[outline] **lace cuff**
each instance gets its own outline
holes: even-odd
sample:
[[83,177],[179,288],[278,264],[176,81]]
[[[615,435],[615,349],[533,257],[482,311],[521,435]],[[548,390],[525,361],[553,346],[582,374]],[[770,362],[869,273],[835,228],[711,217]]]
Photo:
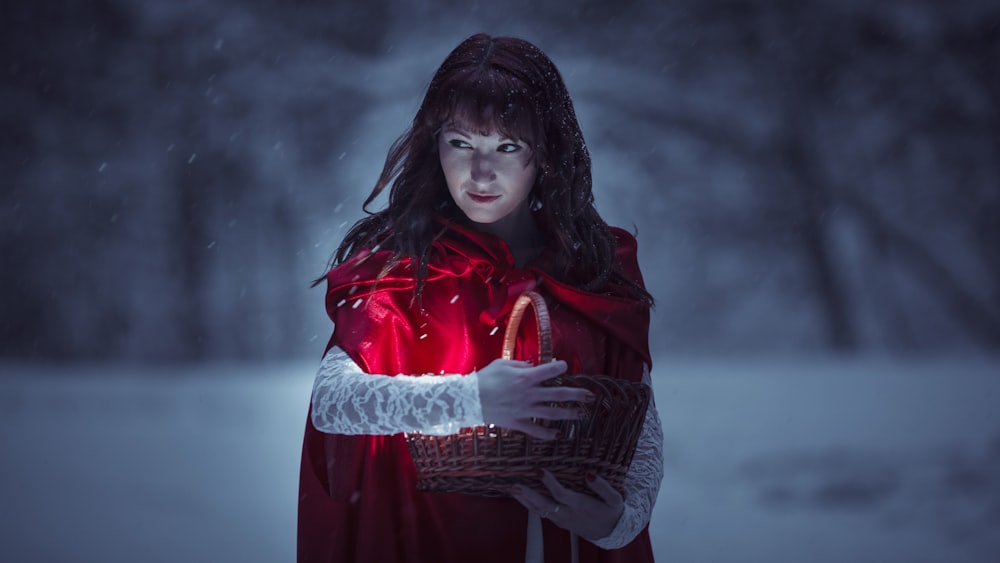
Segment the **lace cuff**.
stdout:
[[[663,437],[661,424],[655,404],[651,401],[646,413],[635,453],[624,482],[624,511],[615,528],[607,537],[590,541],[601,548],[608,550],[621,548],[631,542],[649,523],[653,506],[658,496],[660,484],[663,478]],[[644,372],[643,382],[650,386],[649,370]]]
[[311,417],[313,425],[323,433],[388,435],[404,432],[419,432],[427,434],[442,435],[457,433],[461,428],[482,425],[483,417],[478,392],[478,380],[475,372],[469,375],[390,376],[365,373],[342,349],[333,346],[323,359],[317,373],[313,388]]

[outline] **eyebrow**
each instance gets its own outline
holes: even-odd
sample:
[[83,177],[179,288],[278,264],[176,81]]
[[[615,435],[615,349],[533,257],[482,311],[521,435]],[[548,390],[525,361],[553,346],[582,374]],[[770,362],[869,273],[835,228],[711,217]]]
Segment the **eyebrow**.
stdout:
[[[473,133],[457,125],[446,125],[441,128],[442,133],[449,132],[457,133],[468,138],[472,137]],[[513,143],[521,143],[528,144],[523,141],[518,141],[508,136],[501,136],[499,140],[502,142],[507,141]]]

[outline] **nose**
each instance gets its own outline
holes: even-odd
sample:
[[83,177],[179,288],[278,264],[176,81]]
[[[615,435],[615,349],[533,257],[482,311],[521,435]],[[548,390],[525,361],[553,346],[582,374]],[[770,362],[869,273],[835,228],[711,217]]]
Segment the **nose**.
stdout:
[[496,175],[494,165],[489,155],[482,154],[477,151],[473,156],[471,166],[471,179],[477,183],[489,183],[496,179]]

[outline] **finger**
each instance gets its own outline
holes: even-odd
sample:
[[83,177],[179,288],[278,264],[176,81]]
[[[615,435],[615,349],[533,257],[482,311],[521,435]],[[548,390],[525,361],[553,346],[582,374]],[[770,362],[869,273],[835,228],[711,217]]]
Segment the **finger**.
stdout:
[[511,495],[530,511],[539,514],[550,512],[552,507],[556,504],[554,500],[550,499],[528,487],[521,485],[514,485],[511,490]]
[[524,412],[525,416],[532,418],[548,420],[576,420],[585,417],[586,413],[577,408],[567,407],[555,407],[540,405],[533,405],[526,408]]
[[519,431],[536,438],[543,440],[553,440],[557,439],[559,432],[558,430],[531,423],[530,421],[516,420],[508,428]]
[[532,389],[529,398],[535,402],[577,402],[588,403],[593,402],[596,398],[592,392],[586,389],[580,388],[561,386],[555,387],[537,387]]
[[543,469],[541,481],[549,491],[553,499],[560,504],[575,506],[576,497],[578,494],[563,486],[555,476],[549,471]]
[[522,369],[535,367],[534,363],[526,360],[506,359],[499,358],[490,363],[499,365]]
[[532,367],[532,371],[530,379],[534,382],[541,382],[561,375],[567,371],[567,363],[561,360],[557,360],[551,362]]
[[606,503],[611,506],[616,508],[622,505],[624,502],[622,495],[605,479],[593,473],[588,473],[586,477],[586,481],[589,487]]

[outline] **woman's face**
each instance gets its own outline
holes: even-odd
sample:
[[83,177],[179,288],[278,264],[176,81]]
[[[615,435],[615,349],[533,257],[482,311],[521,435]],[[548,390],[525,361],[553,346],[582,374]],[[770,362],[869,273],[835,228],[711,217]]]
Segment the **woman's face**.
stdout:
[[440,160],[449,191],[457,205],[472,222],[483,224],[492,224],[500,222],[515,223],[511,219],[528,212],[528,198],[536,178],[536,168],[531,147],[526,142],[516,142],[495,132],[487,135],[470,131],[456,125],[446,125],[442,130],[438,139]]

